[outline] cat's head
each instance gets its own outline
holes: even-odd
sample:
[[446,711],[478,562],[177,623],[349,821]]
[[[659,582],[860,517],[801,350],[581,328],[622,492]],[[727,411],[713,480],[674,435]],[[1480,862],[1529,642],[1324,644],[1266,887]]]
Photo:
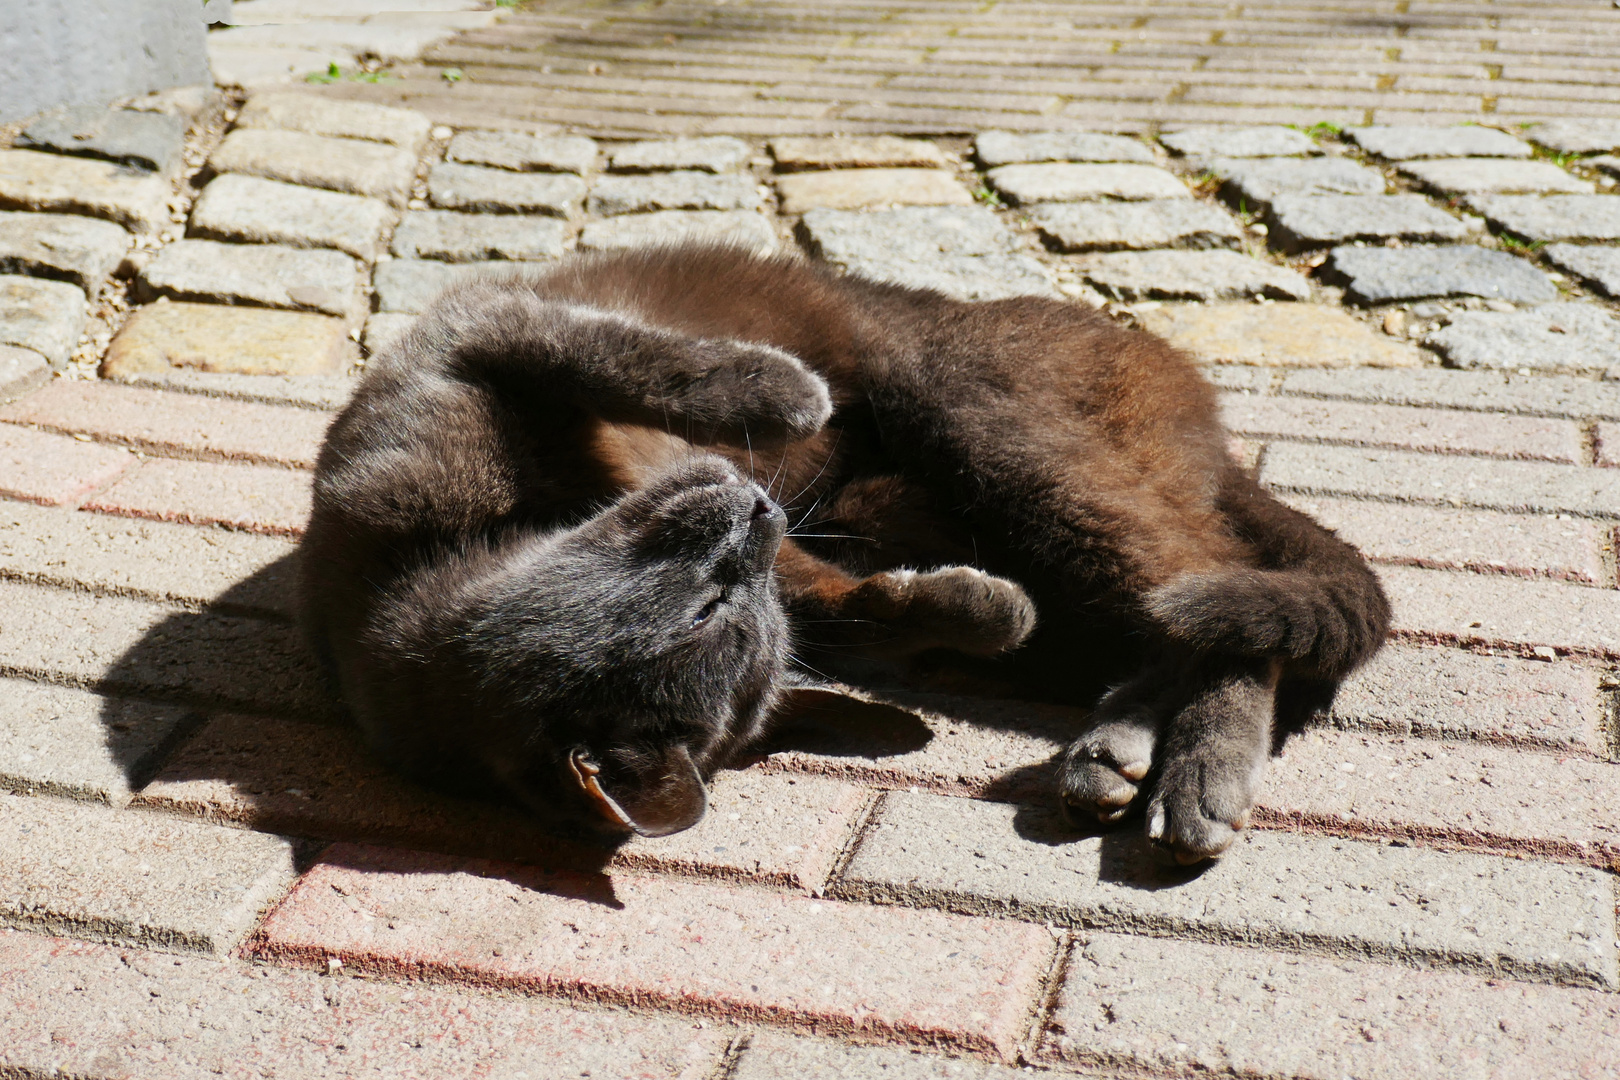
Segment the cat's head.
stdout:
[[706,810],[705,778],[736,748],[756,736],[774,700],[789,650],[787,621],[776,590],[772,565],[785,531],[785,515],[757,484],[743,480],[723,459],[702,455],[618,500],[584,523],[529,548],[466,629],[483,680],[476,693],[509,713],[512,735],[485,750],[485,764],[518,799],[545,814],[619,834],[665,835],[695,825]]

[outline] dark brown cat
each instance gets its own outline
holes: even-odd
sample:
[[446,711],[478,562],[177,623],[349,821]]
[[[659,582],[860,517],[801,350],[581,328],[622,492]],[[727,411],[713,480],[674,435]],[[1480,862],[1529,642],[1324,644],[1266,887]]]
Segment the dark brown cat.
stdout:
[[1148,834],[1185,862],[1220,854],[1244,826],[1273,743],[1330,703],[1339,681],[1382,644],[1390,616],[1376,578],[1353,548],[1269,496],[1229,457],[1212,390],[1178,351],[1083,306],[1030,297],[977,304],[844,276],[810,262],[701,246],[579,258],[533,281],[470,284],[446,294],[401,343],[373,361],[353,402],[333,426],[318,465],[314,515],[304,544],[305,614],[351,709],[379,753],[415,777],[462,790],[507,793],[546,814],[655,835],[689,826],[704,813],[704,778],[762,730],[786,676],[790,635],[812,636],[824,647],[896,659],[939,647],[992,657],[1037,695],[1075,697],[1078,687],[1111,684],[1062,762],[1060,796],[1069,812],[1111,821],[1144,799]]

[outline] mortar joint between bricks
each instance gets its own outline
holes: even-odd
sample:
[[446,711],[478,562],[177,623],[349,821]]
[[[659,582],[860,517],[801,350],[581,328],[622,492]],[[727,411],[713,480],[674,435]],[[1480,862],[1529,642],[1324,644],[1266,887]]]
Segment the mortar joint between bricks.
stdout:
[[824,880],[811,886],[810,892],[815,896],[845,899],[859,899],[840,886],[846,871],[869,831],[877,826],[877,818],[888,797],[888,792],[881,790],[869,790],[862,806],[856,813],[851,827]]
[[714,1069],[709,1075],[711,1080],[733,1080],[740,1068],[743,1058],[751,1049],[752,1032],[743,1032],[729,1040]]
[[1050,922],[1045,925],[1054,938],[1055,946],[1054,955],[1043,978],[1042,987],[1034,1007],[1031,1023],[1017,1049],[1017,1060],[1020,1065],[1036,1066],[1040,1051],[1053,1019],[1062,990],[1067,980],[1078,935],[1071,929],[1060,930]]

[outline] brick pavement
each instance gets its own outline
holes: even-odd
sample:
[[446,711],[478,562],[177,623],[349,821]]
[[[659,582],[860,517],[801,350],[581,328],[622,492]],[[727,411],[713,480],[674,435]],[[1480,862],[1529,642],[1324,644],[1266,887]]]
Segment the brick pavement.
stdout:
[[[1613,544],[1620,519],[1620,318],[1605,280],[1620,130],[1603,95],[1617,11],[1584,3],[972,4],[873,1],[846,5],[534,4],[452,40],[393,33],[401,82],[272,85],[179,113],[142,174],[35,142],[0,159],[0,884],[0,1072],[39,1075],[1001,1077],[1028,1071],[1096,1075],[1605,1076],[1620,1062],[1620,727],[1620,588]],[[608,853],[553,838],[509,810],[425,794],[362,754],[292,627],[291,560],[321,433],[361,367],[453,275],[520,271],[570,251],[682,235],[720,235],[975,299],[1024,292],[1078,298],[1171,338],[1203,362],[1246,459],[1281,496],[1339,529],[1377,563],[1396,605],[1395,640],[1270,767],[1250,833],[1216,866],[1197,874],[1157,864],[1133,831],[1078,837],[1052,819],[1053,760],[1083,711],[957,692],[936,679],[808,702],[752,757],[716,780],[711,814],[693,831]],[[249,0],[232,62],[251,74],[253,48],[354,60],[366,15],[297,21],[298,0]],[[481,0],[432,0],[423,6],[491,17]],[[1376,127],[1298,131],[1318,118]]]

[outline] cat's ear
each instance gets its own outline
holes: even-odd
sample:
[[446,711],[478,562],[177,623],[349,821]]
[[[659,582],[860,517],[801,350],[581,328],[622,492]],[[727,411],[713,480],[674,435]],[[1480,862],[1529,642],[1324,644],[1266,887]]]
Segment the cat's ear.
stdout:
[[666,836],[695,825],[707,810],[707,791],[699,771],[685,746],[673,744],[652,760],[642,759],[629,768],[610,770],[606,775],[583,748],[572,751],[568,763],[578,784],[595,809],[611,823],[648,837]]

